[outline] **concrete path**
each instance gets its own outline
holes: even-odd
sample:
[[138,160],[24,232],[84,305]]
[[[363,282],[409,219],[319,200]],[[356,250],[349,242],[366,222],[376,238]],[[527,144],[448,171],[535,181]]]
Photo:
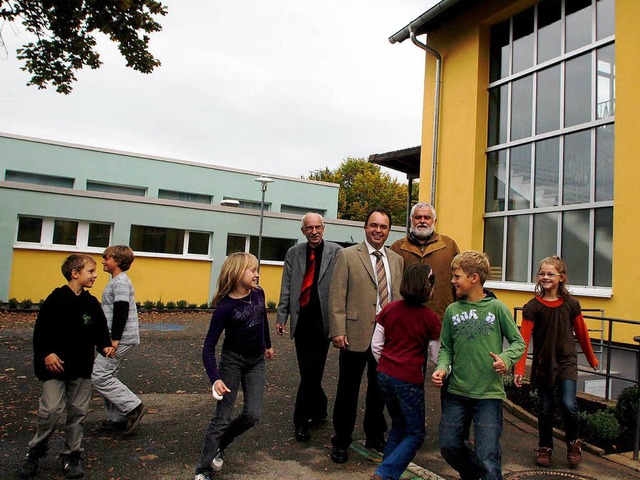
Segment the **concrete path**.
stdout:
[[[201,364],[201,346],[209,321],[209,314],[143,316],[142,321],[154,326],[142,332],[142,344],[124,364],[121,376],[143,399],[150,408],[138,431],[129,437],[105,434],[98,429],[103,413],[100,398],[94,396],[85,427],[84,454],[87,480],[163,480],[192,479],[194,466],[200,452],[203,435],[214,407],[207,379]],[[288,337],[273,336],[276,359],[269,363],[267,377],[268,384],[263,417],[260,423],[229,447],[224,468],[216,478],[232,480],[247,479],[323,480],[327,479],[368,480],[380,458],[355,441],[350,451],[350,462],[338,466],[329,459],[332,430],[330,421],[312,431],[312,440],[304,445],[297,443],[293,436],[292,414],[298,378],[293,344]],[[32,375],[31,329],[28,324],[0,323],[0,480],[17,478],[16,471],[33,431],[40,385]],[[540,470],[534,463],[534,451],[537,441],[536,430],[505,411],[505,426],[502,439],[504,476],[506,480],[588,478],[602,480],[640,479],[637,462],[628,461],[626,466],[585,452],[583,463],[576,471],[565,468],[563,444],[557,442],[553,470]],[[439,419],[439,399],[437,390],[428,384],[427,389],[427,440],[404,477],[453,480],[459,477],[441,458],[437,443],[437,423]],[[51,454],[41,462],[39,480],[63,479],[57,458],[63,439],[59,431],[52,441]],[[337,351],[331,348],[324,384],[332,407],[337,381]],[[362,425],[357,425],[355,439],[363,439]]]

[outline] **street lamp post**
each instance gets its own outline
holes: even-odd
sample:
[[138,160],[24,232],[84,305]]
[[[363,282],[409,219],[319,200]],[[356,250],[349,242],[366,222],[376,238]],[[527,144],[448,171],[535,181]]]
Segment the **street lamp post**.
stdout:
[[263,224],[264,218],[265,196],[267,189],[267,185],[274,180],[264,175],[262,175],[254,180],[261,184],[261,190],[262,194],[261,197],[260,218],[257,255],[258,263],[258,271],[260,268],[261,257],[262,249],[262,242]]

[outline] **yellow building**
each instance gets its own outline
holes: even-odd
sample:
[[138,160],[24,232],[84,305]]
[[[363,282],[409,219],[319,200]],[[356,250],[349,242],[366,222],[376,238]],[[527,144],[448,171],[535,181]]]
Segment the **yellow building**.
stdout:
[[[640,171],[636,156],[640,146],[635,114],[640,104],[640,92],[634,82],[640,75],[638,58],[640,2],[633,0],[444,0],[390,37],[391,44],[407,41],[397,48],[410,48],[411,40],[426,51],[423,127],[420,175],[421,201],[434,200],[438,215],[438,231],[455,238],[460,248],[486,251],[492,263],[492,273],[487,285],[511,308],[524,305],[533,295],[538,262],[548,255],[560,255],[567,262],[570,288],[585,309],[602,309],[607,317],[638,320],[640,276],[632,265],[635,240],[640,236],[640,226],[633,213],[639,204],[636,194]],[[638,325],[615,325],[613,341],[636,345],[633,337],[640,334]],[[589,328],[598,329],[601,323],[590,319]]]

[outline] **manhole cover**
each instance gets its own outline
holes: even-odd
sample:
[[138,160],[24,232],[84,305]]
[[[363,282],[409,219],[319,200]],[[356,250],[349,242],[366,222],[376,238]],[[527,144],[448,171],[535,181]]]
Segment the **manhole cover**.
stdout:
[[156,324],[147,323],[143,324],[140,324],[140,330],[167,331],[184,331],[187,327],[183,325],[171,324]]
[[524,471],[511,473],[504,476],[504,480],[563,480],[567,479],[574,480],[596,480],[591,477],[565,471],[543,470],[528,470]]

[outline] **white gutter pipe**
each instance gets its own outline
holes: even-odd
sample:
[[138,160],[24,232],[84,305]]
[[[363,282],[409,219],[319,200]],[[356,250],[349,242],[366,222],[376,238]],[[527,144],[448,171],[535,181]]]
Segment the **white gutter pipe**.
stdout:
[[439,133],[440,99],[441,79],[442,59],[440,54],[430,46],[425,43],[420,42],[416,37],[414,29],[410,29],[410,38],[414,44],[429,54],[435,57],[436,61],[435,93],[434,104],[433,136],[432,141],[432,161],[431,184],[431,197],[430,204],[436,208],[436,190],[437,170],[438,148]]

